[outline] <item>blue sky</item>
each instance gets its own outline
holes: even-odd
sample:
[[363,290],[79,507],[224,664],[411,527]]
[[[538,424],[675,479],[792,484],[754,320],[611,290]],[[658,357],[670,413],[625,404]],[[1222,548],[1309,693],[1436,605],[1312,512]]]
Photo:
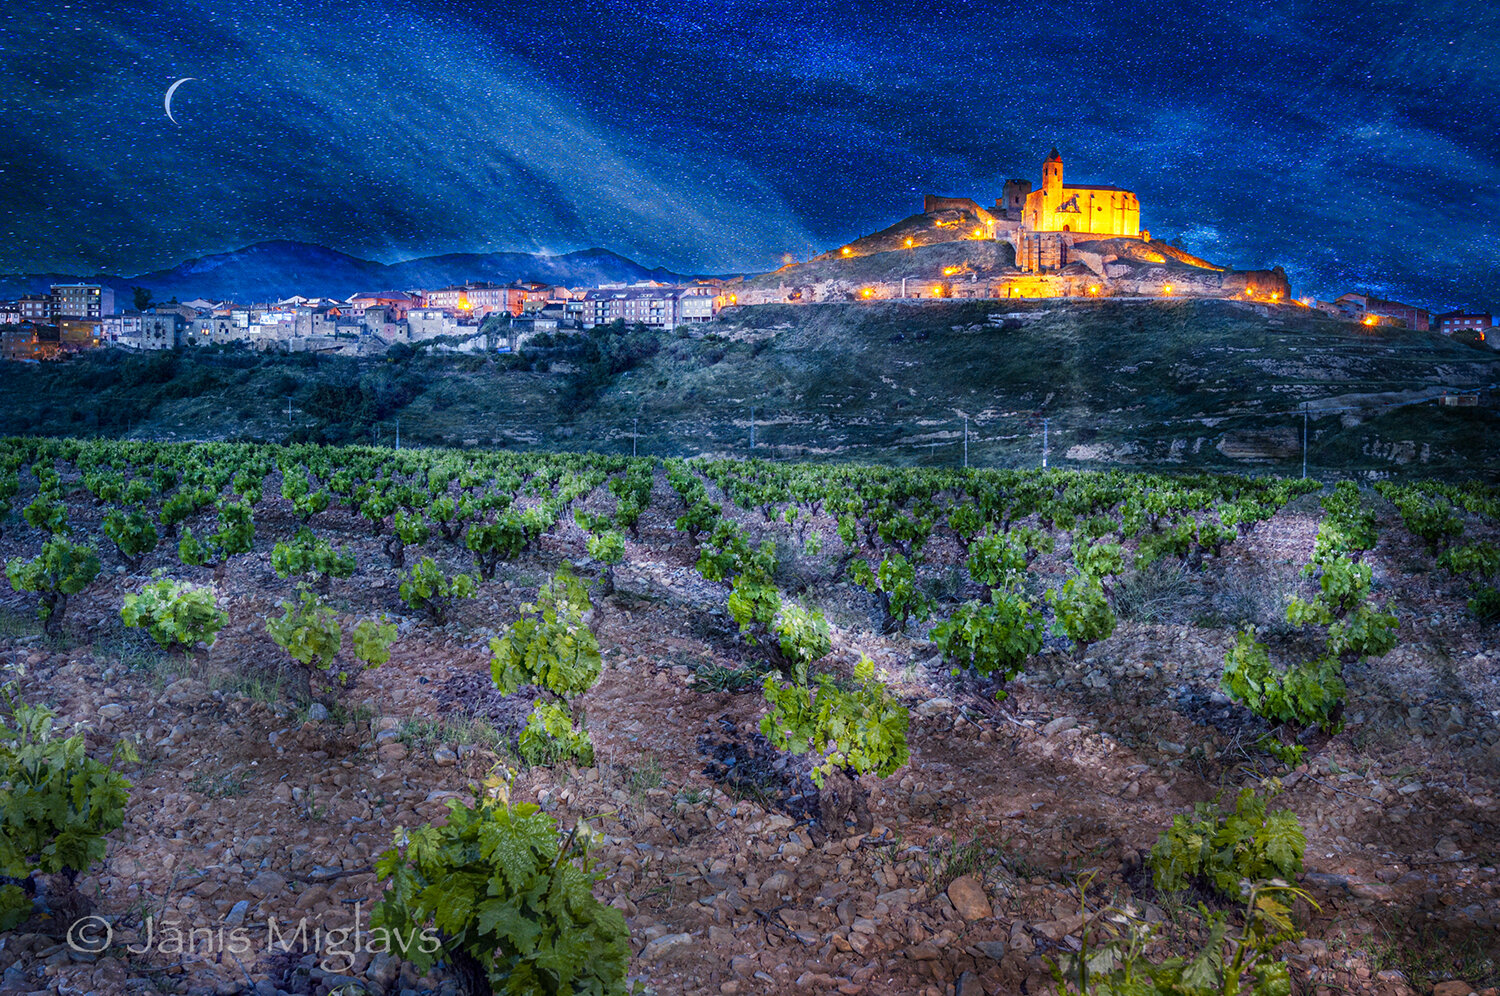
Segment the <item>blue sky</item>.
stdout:
[[[917,210],[926,191],[992,200],[1006,176],[1038,177],[1042,158],[1056,144],[1072,180],[1120,184],[1140,193],[1144,226],[1216,261],[1238,266],[1285,265],[1299,295],[1363,289],[1436,307],[1500,305],[1500,13],[1489,5],[1306,2],[1125,4],[598,2],[516,4],[189,2],[124,4],[10,2],[0,23],[0,269],[135,273],[269,238],[303,239],[382,261],[447,251],[613,249],[647,263],[703,272],[756,269],[834,246]],[[174,126],[161,109],[166,86],[182,75],[198,78],[177,91]]]

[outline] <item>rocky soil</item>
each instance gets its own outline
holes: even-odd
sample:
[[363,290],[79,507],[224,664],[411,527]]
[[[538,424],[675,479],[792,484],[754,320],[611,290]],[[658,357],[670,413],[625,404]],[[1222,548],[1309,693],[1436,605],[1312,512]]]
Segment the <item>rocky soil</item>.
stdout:
[[[1049,992],[1047,961],[1081,946],[1078,879],[1092,872],[1091,904],[1128,903],[1179,945],[1196,937],[1195,897],[1156,895],[1141,858],[1176,813],[1275,769],[1251,744],[1261,729],[1216,689],[1223,654],[1239,621],[1273,622],[1311,550],[1317,504],[1298,502],[1196,571],[1156,579],[1158,596],[1082,657],[1050,643],[1002,705],[949,675],[922,634],[874,636],[868,595],[820,579],[818,563],[803,564],[807,595],[837,623],[830,666],[846,671],[864,651],[912,708],[911,764],[887,780],[865,779],[875,826],[867,834],[824,823],[803,761],[778,755],[759,737],[760,692],[699,691],[699,671],[754,660],[723,614],[725,588],[700,579],[659,495],[595,619],[607,670],[584,702],[599,764],[521,771],[512,795],[539,803],[565,825],[598,816],[599,897],[623,910],[631,929],[634,976],[656,993],[1000,994]],[[492,692],[486,645],[564,555],[581,559],[581,536],[569,526],[499,574],[441,630],[405,614],[378,548],[351,519],[325,512],[312,525],[358,551],[361,573],[332,587],[335,605],[404,619],[392,662],[364,676],[336,710],[299,708],[276,684],[279,653],[261,623],[289,587],[268,566],[277,504],[268,499],[257,512],[258,546],[215,580],[232,620],[214,647],[187,659],[165,656],[119,626],[118,605],[154,565],[107,575],[73,602],[65,638],[49,642],[34,630],[25,596],[0,597],[0,663],[28,701],[47,701],[99,749],[124,736],[140,746],[126,826],[112,837],[107,862],[77,882],[89,912],[109,921],[113,944],[98,954],[73,951],[64,938],[72,908],[0,937],[0,993],[453,994],[441,967],[423,975],[391,954],[356,952],[325,933],[321,950],[302,950],[294,931],[351,929],[382,893],[372,865],[399,829],[443,818],[446,799],[467,797],[507,754],[527,706]],[[1462,592],[1383,508],[1374,583],[1401,616],[1400,648],[1350,676],[1349,726],[1287,776],[1280,803],[1295,809],[1308,833],[1306,939],[1287,951],[1298,993],[1410,994],[1449,980],[1448,996],[1496,984],[1500,954],[1500,645],[1464,614]],[[246,928],[254,950],[227,951],[216,930]],[[32,548],[24,530],[0,541],[5,557]],[[1060,581],[1062,563],[1040,561],[1037,583]],[[173,948],[162,943],[171,925],[200,932]],[[265,944],[270,920],[289,951]]]

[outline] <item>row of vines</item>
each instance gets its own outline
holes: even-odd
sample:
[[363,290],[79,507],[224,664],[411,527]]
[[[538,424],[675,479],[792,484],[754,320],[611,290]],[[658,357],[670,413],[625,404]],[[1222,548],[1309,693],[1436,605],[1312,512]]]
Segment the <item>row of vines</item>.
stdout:
[[[590,570],[578,575],[566,561],[489,644],[494,687],[534,698],[514,750],[523,764],[593,764],[593,746],[578,702],[602,674],[595,602],[614,591],[616,568],[657,543],[687,541],[703,579],[726,585],[724,609],[751,662],[720,677],[731,691],[757,686],[766,704],[760,729],[777,749],[812,756],[812,778],[834,800],[824,819],[868,828],[871,818],[858,779],[889,776],[910,761],[908,709],[862,653],[849,676],[836,671],[829,623],[807,592],[785,582],[787,561],[799,556],[824,565],[820,583],[864,590],[875,629],[930,638],[955,679],[999,699],[1050,639],[1081,654],[1116,630],[1115,585],[1163,559],[1198,568],[1300,496],[1323,490],[1319,482],[1220,475],[918,470],[740,461],[660,461],[595,455],[16,439],[0,441],[0,527],[26,551],[5,565],[13,589],[35,594],[37,614],[50,634],[62,633],[70,600],[96,584],[109,558],[132,579],[149,576],[119,604],[120,620],[181,653],[212,643],[229,618],[219,598],[231,564],[261,549],[289,590],[264,632],[284,653],[298,698],[332,703],[370,669],[390,661],[401,628],[384,613],[350,614],[330,599],[333,582],[389,572],[410,623],[446,626],[497,577],[501,563],[580,541]],[[562,834],[550,815],[510,801],[498,781],[439,826],[421,827],[381,859],[380,874],[392,882],[373,922],[396,931],[435,923],[448,939],[445,957],[470,960],[501,992],[623,991],[629,952],[623,918],[592,899],[586,825]],[[1348,482],[1322,496],[1323,517],[1306,571],[1318,594],[1288,604],[1285,619],[1323,649],[1310,659],[1285,659],[1250,626],[1238,633],[1225,660],[1221,687],[1272,729],[1262,744],[1276,760],[1294,766],[1318,735],[1342,727],[1346,669],[1395,647],[1399,620],[1377,596],[1367,555],[1378,539],[1374,508]],[[1158,889],[1196,884],[1233,898],[1252,885],[1244,915],[1196,957],[1150,971],[1183,974],[1209,962],[1263,993],[1283,991],[1284,971],[1267,953],[1294,934],[1288,912],[1305,840],[1290,811],[1268,809],[1276,782],[1243,788],[1230,809],[1207,803],[1177,818],[1151,854]],[[85,757],[80,738],[53,738],[50,713],[11,701],[0,739],[11,779],[0,792],[0,815],[26,842],[0,851],[0,874],[20,882],[39,872],[86,870],[120,822],[129,784],[109,765]],[[1500,617],[1500,550],[1488,541],[1463,542],[1466,525],[1499,518],[1500,499],[1485,485],[1380,485],[1379,489],[1445,568],[1472,584],[1471,610],[1485,621]],[[0,890],[0,927],[12,926],[30,910],[24,894],[10,884]],[[940,598],[931,588],[938,546],[963,577]],[[362,564],[346,540],[363,531],[379,562]],[[1061,584],[1037,575],[1037,559],[1066,564]],[[1088,992],[1087,972],[1075,968],[1064,984]],[[65,836],[82,843],[65,852],[49,845]],[[95,786],[86,802],[71,794],[79,783]],[[1136,935],[1108,943],[1140,946]]]

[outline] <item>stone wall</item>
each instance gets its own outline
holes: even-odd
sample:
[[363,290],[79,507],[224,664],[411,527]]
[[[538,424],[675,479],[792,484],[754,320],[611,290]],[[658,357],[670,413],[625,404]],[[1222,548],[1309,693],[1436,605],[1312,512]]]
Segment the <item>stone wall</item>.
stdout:
[[998,220],[993,213],[982,207],[971,198],[938,196],[929,194],[923,197],[923,214],[930,214],[946,211],[970,212],[986,223],[992,225]]

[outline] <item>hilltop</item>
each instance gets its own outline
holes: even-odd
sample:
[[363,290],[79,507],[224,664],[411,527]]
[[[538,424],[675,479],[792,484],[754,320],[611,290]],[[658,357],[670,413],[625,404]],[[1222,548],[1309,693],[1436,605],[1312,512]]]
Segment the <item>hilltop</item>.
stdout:
[[540,341],[525,357],[399,357],[380,362],[220,353],[150,356],[99,355],[44,367],[12,365],[0,411],[0,431],[194,438],[391,440],[399,417],[406,443],[630,451],[634,425],[641,454],[748,454],[753,407],[757,456],[952,465],[962,460],[964,417],[969,417],[969,458],[975,466],[1033,466],[1040,461],[1044,418],[1053,466],[1131,466],[1301,471],[1301,403],[1308,402],[1310,468],[1428,473],[1500,467],[1491,410],[1408,403],[1500,382],[1500,356],[1436,335],[1338,322],[1304,308],[1206,300],[1160,301],[1084,300],[785,305],[730,308],[712,323],[672,333],[609,331]]

